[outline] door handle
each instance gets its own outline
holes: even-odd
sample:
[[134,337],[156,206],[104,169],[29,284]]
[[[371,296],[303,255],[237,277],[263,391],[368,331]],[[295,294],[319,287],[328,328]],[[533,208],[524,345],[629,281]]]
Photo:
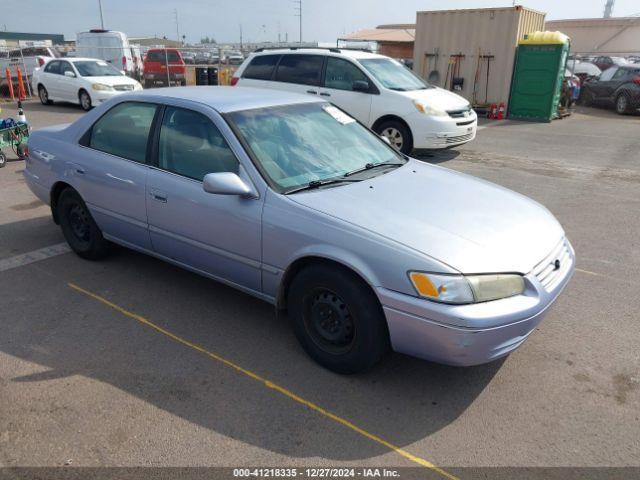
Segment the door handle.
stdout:
[[85,174],[85,170],[83,168],[77,167],[76,169],[76,173],[81,174]]
[[306,92],[310,94],[317,94],[317,91],[313,90],[307,90]]
[[167,194],[158,190],[154,189],[150,191],[150,196],[155,200],[163,203],[167,203]]
[[332,95],[329,93],[325,92],[321,92],[320,94],[321,96],[325,96],[329,97]]

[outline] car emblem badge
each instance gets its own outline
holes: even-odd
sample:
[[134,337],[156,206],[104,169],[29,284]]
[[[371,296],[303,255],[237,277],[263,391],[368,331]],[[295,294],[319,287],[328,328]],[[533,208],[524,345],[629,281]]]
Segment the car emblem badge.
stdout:
[[559,259],[556,259],[554,263],[554,268],[555,270],[559,270],[561,266],[561,263]]

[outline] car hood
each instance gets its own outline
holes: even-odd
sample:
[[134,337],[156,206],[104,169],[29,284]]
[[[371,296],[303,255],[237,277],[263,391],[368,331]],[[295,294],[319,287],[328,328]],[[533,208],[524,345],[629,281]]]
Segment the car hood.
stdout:
[[402,92],[397,92],[412,100],[417,100],[425,102],[428,105],[441,110],[454,110],[467,108],[470,104],[466,99],[452,92],[438,87]]
[[92,83],[99,83],[111,86],[118,85],[135,85],[139,82],[131,78],[123,75],[121,76],[106,76],[86,77],[82,77]]
[[366,229],[434,258],[462,273],[498,273],[515,272],[526,274],[556,247],[564,234],[562,227],[548,210],[536,202],[522,195],[482,180],[443,168],[412,160],[407,165],[375,178],[352,184],[293,194],[288,197],[299,204]]

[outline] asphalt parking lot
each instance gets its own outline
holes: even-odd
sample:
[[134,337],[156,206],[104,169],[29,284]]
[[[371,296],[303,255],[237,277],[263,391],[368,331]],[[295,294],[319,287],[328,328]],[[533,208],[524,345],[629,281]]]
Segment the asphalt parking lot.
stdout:
[[[229,288],[151,258],[119,248],[102,262],[87,262],[66,251],[59,228],[51,222],[49,210],[30,193],[22,180],[23,161],[10,161],[0,176],[0,466],[408,466],[426,466],[437,476],[460,467],[515,466],[640,467],[640,139],[640,117],[622,117],[605,110],[581,108],[570,118],[543,125],[508,121],[483,122],[477,139],[466,146],[421,158],[486,179],[527,195],[544,204],[560,220],[576,250],[579,267],[572,281],[539,328],[520,349],[504,360],[473,368],[445,367],[396,354],[365,375],[339,376],[320,368],[303,353],[286,322],[276,317],[271,306]],[[28,102],[25,111],[34,128],[72,121],[83,114],[79,107]]]

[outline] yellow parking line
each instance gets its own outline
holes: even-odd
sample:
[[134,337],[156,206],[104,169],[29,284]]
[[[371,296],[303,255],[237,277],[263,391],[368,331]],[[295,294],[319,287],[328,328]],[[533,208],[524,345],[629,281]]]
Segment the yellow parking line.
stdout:
[[408,460],[433,471],[450,480],[459,480],[458,478],[423,458],[414,455],[374,434],[367,431],[347,420],[301,397],[287,389],[227,359],[185,339],[159,326],[142,316],[131,312],[96,294],[82,288],[72,283],[68,283],[69,287],[115,310],[123,315],[133,319],[149,327],[179,343],[195,350],[235,370],[240,373],[261,383],[267,388],[274,390],[294,401],[309,408],[326,417],[348,428],[366,438],[387,448]]

